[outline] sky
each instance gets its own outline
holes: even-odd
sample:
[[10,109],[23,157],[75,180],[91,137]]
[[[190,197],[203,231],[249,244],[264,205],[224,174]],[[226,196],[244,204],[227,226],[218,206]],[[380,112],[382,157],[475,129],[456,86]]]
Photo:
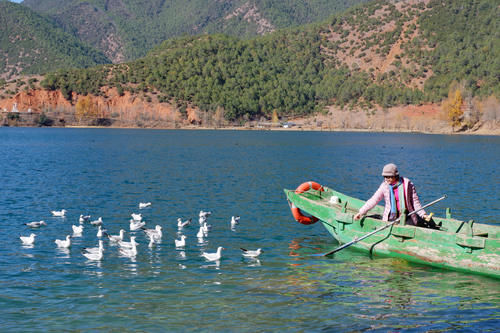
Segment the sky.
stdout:
[[23,1],[24,0],[11,0],[9,1],[19,3]]

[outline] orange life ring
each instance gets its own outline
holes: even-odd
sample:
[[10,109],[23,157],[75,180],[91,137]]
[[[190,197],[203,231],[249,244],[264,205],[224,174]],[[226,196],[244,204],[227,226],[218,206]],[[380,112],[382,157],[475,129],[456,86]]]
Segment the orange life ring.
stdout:
[[[307,225],[313,224],[317,222],[319,219],[313,216],[306,216],[302,213],[298,207],[296,207],[292,202],[291,207],[292,214],[297,221],[302,224]],[[299,194],[309,190],[312,189],[322,191],[324,191],[323,187],[319,184],[315,182],[311,181],[310,182],[306,182],[298,186],[296,190],[295,189],[295,193]]]

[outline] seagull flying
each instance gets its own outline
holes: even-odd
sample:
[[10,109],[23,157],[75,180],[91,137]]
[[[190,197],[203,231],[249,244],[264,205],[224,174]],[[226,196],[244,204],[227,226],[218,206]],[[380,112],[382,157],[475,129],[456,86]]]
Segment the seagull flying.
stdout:
[[36,221],[27,223],[23,223],[27,226],[31,228],[39,228],[41,226],[45,226],[47,225],[43,220],[41,221]]
[[55,242],[57,246],[57,247],[62,248],[69,248],[71,245],[71,236],[69,235],[67,235],[65,240],[56,239]]
[[31,233],[30,236],[21,236],[19,237],[21,241],[24,245],[30,245],[34,244],[35,239],[36,235],[33,233]]
[[225,249],[224,248],[220,246],[219,246],[216,253],[211,253],[203,252],[202,255],[205,258],[210,261],[215,261],[220,259],[221,257],[221,250]]
[[58,217],[65,217],[65,213],[68,212],[64,209],[60,210],[62,211],[51,211],[52,215]]
[[239,248],[242,250],[242,255],[246,257],[254,257],[254,258],[260,255],[263,252],[260,247],[256,250],[248,250],[243,248]]

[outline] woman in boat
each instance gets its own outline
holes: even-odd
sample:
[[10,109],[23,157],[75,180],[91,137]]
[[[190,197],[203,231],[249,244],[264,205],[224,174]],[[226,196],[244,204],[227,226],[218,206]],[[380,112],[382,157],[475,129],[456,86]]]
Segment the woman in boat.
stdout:
[[[397,166],[391,163],[384,166],[382,173],[384,180],[374,194],[359,210],[354,219],[358,220],[371,209],[376,206],[381,199],[385,198],[385,207],[383,215],[383,220],[388,221],[392,221],[400,217],[402,213],[407,214],[422,207],[413,183],[408,178],[400,177]],[[419,225],[423,226],[422,220],[427,221],[430,219],[422,209],[418,212],[410,216],[410,219],[406,221],[406,224],[413,225]]]

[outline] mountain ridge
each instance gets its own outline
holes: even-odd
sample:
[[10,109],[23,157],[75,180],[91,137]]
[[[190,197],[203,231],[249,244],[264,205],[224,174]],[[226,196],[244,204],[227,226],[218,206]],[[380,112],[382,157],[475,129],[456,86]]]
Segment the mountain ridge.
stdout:
[[157,105],[169,104],[184,117],[187,108],[198,109],[202,123],[205,114],[232,123],[252,120],[304,116],[328,112],[332,106],[351,112],[374,113],[398,106],[445,102],[450,108],[448,115],[455,125],[462,128],[473,128],[481,118],[500,119],[494,108],[496,98],[500,97],[500,53],[498,21],[494,20],[500,10],[493,0],[455,1],[406,1],[394,2],[381,0],[353,8],[345,13],[333,16],[326,21],[296,28],[277,31],[258,38],[244,39],[221,35],[201,35],[169,40],[156,47],[145,57],[131,62],[79,70],[62,71],[47,75],[42,83],[45,89],[61,91],[65,97],[75,105],[82,96],[91,95],[106,99],[108,92],[114,89],[120,96],[129,93],[133,98]]

